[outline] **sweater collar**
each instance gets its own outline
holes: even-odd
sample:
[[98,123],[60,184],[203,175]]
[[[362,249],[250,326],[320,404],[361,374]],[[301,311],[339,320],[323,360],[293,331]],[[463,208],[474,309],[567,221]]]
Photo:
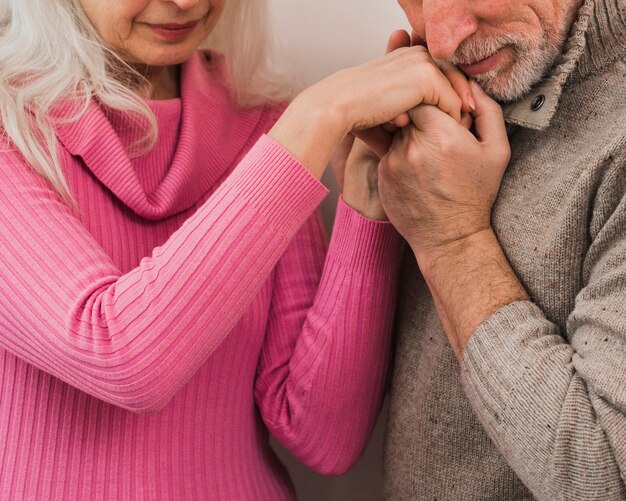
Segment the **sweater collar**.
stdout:
[[[137,214],[151,220],[163,219],[187,209],[197,203],[207,191],[234,166],[256,139],[267,120],[267,111],[261,108],[238,108],[232,101],[225,84],[226,70],[223,58],[211,53],[196,52],[181,68],[181,88],[182,110],[180,136],[172,164],[161,183],[150,193],[145,192],[138,178],[128,153],[103,110],[96,102],[92,101],[78,120],[60,125],[56,129],[57,137],[69,153],[82,159],[85,165],[116,197]],[[76,116],[77,105],[65,102],[54,111],[55,118]]]
[[573,25],[560,57],[549,74],[528,93],[518,100],[503,106],[505,119],[509,123],[536,130],[544,130],[549,126],[558,106],[564,87],[569,80],[584,77],[601,71],[617,60],[624,57],[626,50],[626,0],[585,0]]

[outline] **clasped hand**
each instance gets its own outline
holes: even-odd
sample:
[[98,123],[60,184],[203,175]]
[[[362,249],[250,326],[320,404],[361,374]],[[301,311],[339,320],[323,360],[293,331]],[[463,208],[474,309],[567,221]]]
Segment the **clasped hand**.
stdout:
[[483,92],[478,85],[471,83],[476,109],[472,111],[473,125],[472,131],[433,106],[423,105],[410,111],[411,123],[397,132],[389,151],[381,160],[378,167],[378,186],[382,206],[390,220],[409,243],[419,263],[436,258],[437,254],[477,233],[491,228],[491,213],[510,154],[510,150],[500,106]]
[[[381,159],[361,141],[357,139],[346,161],[334,170],[343,186],[344,200],[374,220],[388,218],[409,243],[421,266],[469,236],[490,228],[491,210],[510,156],[510,150],[502,113],[500,106],[485,94],[476,82],[469,83],[459,71],[446,66],[444,73],[462,98],[463,118],[433,105],[420,105],[409,112],[409,122],[394,132],[391,146]],[[464,98],[470,90],[472,98]]]

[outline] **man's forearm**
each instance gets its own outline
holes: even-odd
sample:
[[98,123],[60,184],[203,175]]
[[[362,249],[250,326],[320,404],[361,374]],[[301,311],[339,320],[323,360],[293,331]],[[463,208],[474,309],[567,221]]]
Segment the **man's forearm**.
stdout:
[[529,296],[512,269],[495,235],[490,228],[422,255],[416,253],[418,263],[433,296],[442,323],[456,356],[460,358],[464,348],[477,327],[500,308],[514,301],[528,300]]

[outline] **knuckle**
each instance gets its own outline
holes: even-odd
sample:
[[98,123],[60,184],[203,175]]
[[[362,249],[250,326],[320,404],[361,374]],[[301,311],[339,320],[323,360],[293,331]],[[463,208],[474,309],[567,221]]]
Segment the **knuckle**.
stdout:
[[414,142],[409,142],[407,145],[405,155],[407,160],[409,164],[413,165],[417,165],[421,163],[423,157],[421,148],[417,146]]
[[395,54],[399,56],[409,56],[413,54],[412,48],[410,47],[400,47],[391,53],[391,54]]
[[437,144],[438,150],[440,155],[444,158],[456,157],[459,153],[459,142],[454,139],[451,134],[440,134],[437,140]]
[[419,54],[425,54],[429,55],[429,53],[426,47],[422,45],[415,45],[411,47],[411,49],[412,51]]
[[493,157],[497,163],[508,164],[511,157],[511,147],[507,144],[502,144],[504,145],[499,145],[494,148],[492,152]]
[[441,72],[439,68],[434,61],[430,60],[425,60],[421,70],[427,78],[433,79],[437,79],[441,76]]

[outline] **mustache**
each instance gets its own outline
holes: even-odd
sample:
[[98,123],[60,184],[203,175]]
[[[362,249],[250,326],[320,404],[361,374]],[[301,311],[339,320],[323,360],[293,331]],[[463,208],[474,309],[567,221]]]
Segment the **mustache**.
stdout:
[[512,46],[521,50],[527,49],[532,44],[533,40],[523,37],[518,34],[503,33],[494,35],[484,39],[474,38],[468,39],[462,42],[456,50],[450,61],[453,65],[468,65],[484,59],[506,46]]

